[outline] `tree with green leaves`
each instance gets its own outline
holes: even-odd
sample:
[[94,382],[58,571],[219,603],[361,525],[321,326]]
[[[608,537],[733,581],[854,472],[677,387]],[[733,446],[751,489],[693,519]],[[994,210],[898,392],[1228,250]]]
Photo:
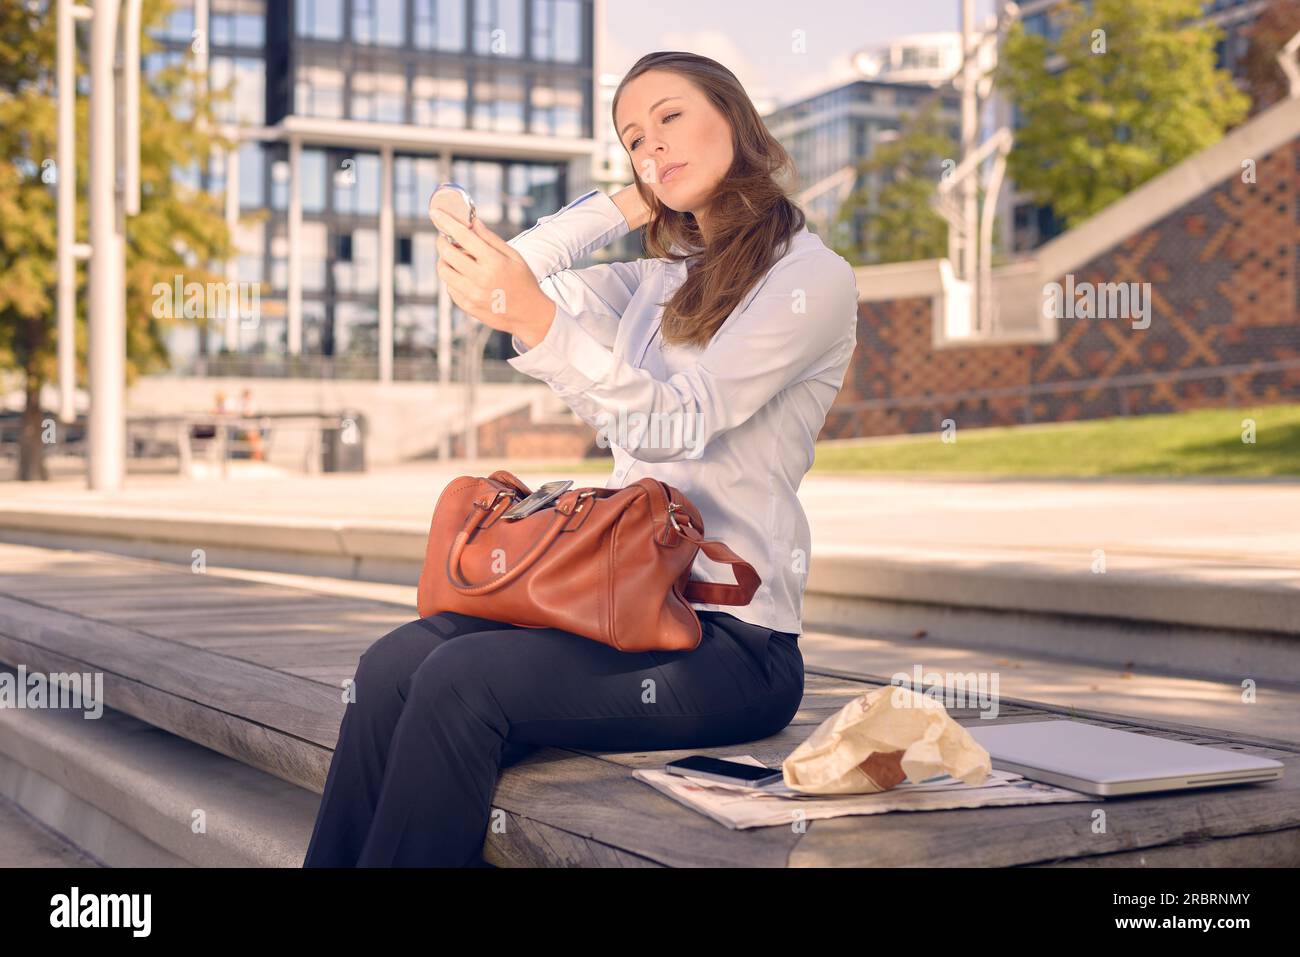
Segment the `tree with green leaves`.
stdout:
[[[56,375],[56,236],[55,193],[57,130],[55,67],[57,21],[54,0],[0,3],[0,225],[0,372],[18,372],[25,397],[20,440],[19,477],[24,480],[47,479],[42,434],[48,432],[40,391]],[[215,100],[190,61],[169,65],[142,79],[140,91],[141,212],[126,219],[126,340],[128,381],[166,365],[165,334],[176,318],[154,318],[152,287],[159,282],[170,284],[178,273],[195,282],[223,281],[215,265],[232,255],[221,199],[192,186],[175,171],[202,168],[214,149],[232,145],[218,133],[213,110]],[[77,152],[77,239],[88,240],[87,190],[90,163],[110,160],[88,156],[88,98],[79,95],[76,106]],[[147,33],[166,19],[172,0],[143,0],[142,57],[157,48]],[[78,263],[78,376],[84,380],[86,264]],[[77,72],[83,76],[89,69],[89,28],[82,27],[78,34]]]
[[[847,234],[847,239],[836,241],[835,251],[850,262],[864,264],[900,262],[938,258],[947,254],[947,223],[929,204],[944,171],[957,163],[958,149],[938,112],[938,97],[926,101],[894,139],[878,145],[871,156],[856,164],[861,186],[854,190],[840,207],[836,222],[850,226],[847,230],[836,229],[833,235]],[[865,223],[856,236],[852,224],[860,217]]]
[[1002,48],[995,81],[1016,105],[1022,121],[1008,163],[1009,177],[1039,203],[1051,206],[1068,226],[1074,226],[1187,157],[1217,142],[1248,111],[1249,99],[1236,88],[1229,73],[1215,66],[1215,45],[1223,33],[1215,25],[1199,21],[1203,4],[1198,0],[1093,0],[1088,9],[1077,0],[1064,0],[1048,12],[1060,34],[1056,42],[1026,32],[1021,23],[1013,25]]

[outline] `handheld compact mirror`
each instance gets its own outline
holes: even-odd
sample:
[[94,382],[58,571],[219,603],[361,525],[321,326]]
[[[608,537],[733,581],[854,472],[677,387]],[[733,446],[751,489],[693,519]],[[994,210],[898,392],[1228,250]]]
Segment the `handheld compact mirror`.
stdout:
[[[476,214],[475,203],[467,190],[458,184],[451,182],[446,182],[439,185],[431,195],[428,206],[428,213],[432,222],[435,211],[440,211],[469,226],[473,225]],[[463,248],[448,234],[448,241],[458,248]]]

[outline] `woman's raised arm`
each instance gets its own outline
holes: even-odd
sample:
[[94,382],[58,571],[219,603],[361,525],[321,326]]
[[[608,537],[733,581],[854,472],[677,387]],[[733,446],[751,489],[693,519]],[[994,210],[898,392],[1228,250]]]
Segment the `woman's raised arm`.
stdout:
[[[575,270],[571,264],[591,251],[609,244],[648,221],[650,213],[631,185],[610,196],[593,189],[556,212],[540,219],[536,224],[507,241],[525,260],[546,296],[571,313],[597,341],[611,349],[617,324],[641,281],[644,260],[600,264]],[[522,342],[515,341],[516,352],[527,351]]]

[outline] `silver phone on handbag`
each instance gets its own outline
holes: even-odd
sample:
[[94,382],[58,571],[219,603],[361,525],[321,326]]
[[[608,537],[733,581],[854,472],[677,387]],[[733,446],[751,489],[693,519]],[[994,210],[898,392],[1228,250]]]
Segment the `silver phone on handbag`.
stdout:
[[557,498],[573,484],[573,480],[562,480],[545,483],[525,498],[512,505],[502,516],[504,520],[513,520],[526,517],[554,502]]

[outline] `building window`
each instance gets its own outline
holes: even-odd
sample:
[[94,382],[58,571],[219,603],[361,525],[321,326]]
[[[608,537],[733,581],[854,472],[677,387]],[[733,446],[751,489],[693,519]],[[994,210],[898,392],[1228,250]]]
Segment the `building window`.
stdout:
[[[159,76],[164,70],[178,70],[184,73],[186,61],[186,57],[182,52],[176,51],[159,50],[146,55],[142,59],[142,69],[146,77],[152,80]],[[89,85],[78,82],[78,94],[83,95],[89,95]]]
[[288,185],[290,176],[290,165],[286,156],[287,150],[282,148],[276,151],[275,156],[271,163],[271,209],[276,210],[287,210]]
[[326,157],[324,151],[317,149],[302,149],[299,167],[299,192],[303,213],[319,213],[324,211],[326,198]]
[[466,128],[468,86],[464,71],[453,68],[444,68],[440,76],[416,75],[411,83],[412,103],[412,123],[418,126],[429,128],[435,127],[457,129]]
[[378,232],[372,228],[358,228],[340,235],[339,254],[333,263],[333,271],[335,290],[340,293],[371,293],[377,291],[378,261]]
[[264,44],[265,0],[213,0],[210,15],[213,46],[227,46],[261,48]]
[[325,303],[317,300],[303,300],[302,305],[302,353],[309,355],[325,355],[326,329],[327,320]]
[[261,126],[264,122],[265,112],[265,61],[256,57],[239,57],[213,56],[210,61],[209,76],[210,88],[215,93],[222,92],[223,98],[214,104],[214,112],[219,122],[236,123]]
[[239,192],[241,208],[261,209],[265,207],[265,168],[263,146],[258,142],[244,142],[239,145]]
[[283,222],[273,223],[270,252],[271,256],[271,284],[274,290],[283,290],[287,288],[288,265],[287,261],[288,253],[287,224]]
[[477,212],[485,224],[491,226],[502,222],[504,215],[504,171],[502,163],[489,161],[453,160],[452,180],[466,187],[475,199]]
[[438,290],[437,271],[436,233],[429,231],[421,231],[408,236],[399,237],[395,266],[394,280],[396,293],[401,296],[417,296],[430,297],[436,295]]
[[541,77],[531,86],[530,132],[547,135],[570,137],[581,137],[584,133],[584,85],[577,77],[558,77],[548,82]]
[[264,281],[265,223],[258,221],[239,221],[233,229],[232,241],[237,251],[236,264],[237,279],[242,282],[260,282]]
[[406,88],[405,76],[401,73],[385,72],[357,72],[352,75],[351,119],[395,123],[404,122],[404,92]]
[[193,33],[195,29],[195,18],[192,0],[176,0],[161,27],[151,32],[151,35],[159,39],[185,43],[190,43],[193,39]]
[[373,44],[391,46],[404,46],[405,28],[405,0],[352,0],[352,34],[354,41],[360,44]]
[[209,151],[209,160],[206,167],[206,191],[221,200],[225,193],[227,175],[226,166],[226,151],[214,145]]
[[429,358],[436,354],[437,322],[437,306],[408,304],[396,307],[394,315],[394,356],[406,358]]
[[340,40],[343,34],[343,0],[296,0],[295,4],[296,10],[297,32],[299,36],[328,40]]
[[523,0],[474,0],[474,51],[481,54],[514,57],[523,56]]
[[337,68],[304,65],[299,67],[295,87],[295,111],[298,115],[331,118],[343,118],[343,75]]
[[474,91],[473,128],[479,130],[490,130],[500,132],[524,132],[524,86],[522,74],[504,71],[481,70],[475,76]]
[[302,287],[305,292],[321,292],[325,290],[326,282],[326,275],[328,231],[325,223],[321,221],[303,221],[301,232],[301,265]]
[[581,0],[532,0],[532,58],[539,60],[574,63],[583,61],[584,42]]
[[336,356],[373,357],[378,355],[378,322],[376,309],[366,304],[341,301],[334,306],[334,348],[332,353]]
[[563,205],[560,196],[559,170],[555,165],[517,163],[510,166],[508,176],[508,192],[506,196],[506,220],[512,228],[521,230],[530,226],[543,216],[556,211]]
[[422,219],[427,215],[427,202],[439,182],[437,161],[431,158],[397,156],[394,160],[394,211],[397,218]]
[[[334,165],[335,173],[333,180],[334,192],[334,211],[342,214],[374,216],[378,214],[379,200],[380,161],[378,155],[362,153],[351,156],[338,156]],[[344,164],[344,160],[351,160],[350,168]]]
[[417,49],[434,49],[448,51],[462,51],[465,46],[465,0],[413,0],[413,23],[414,43]]

